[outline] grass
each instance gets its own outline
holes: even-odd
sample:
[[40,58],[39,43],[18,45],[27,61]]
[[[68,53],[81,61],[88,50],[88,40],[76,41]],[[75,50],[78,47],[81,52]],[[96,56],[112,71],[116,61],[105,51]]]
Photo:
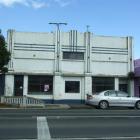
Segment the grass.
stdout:
[[2,103],[0,103],[0,108],[5,108],[10,107],[8,108],[19,107],[17,105],[13,105]]

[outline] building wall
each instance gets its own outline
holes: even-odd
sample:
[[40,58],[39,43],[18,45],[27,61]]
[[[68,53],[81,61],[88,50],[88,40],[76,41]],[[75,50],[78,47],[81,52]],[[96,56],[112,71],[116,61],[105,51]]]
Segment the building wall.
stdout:
[[128,38],[122,37],[111,37],[99,36],[95,36],[93,39],[92,56],[92,73],[96,75],[101,75],[103,74],[108,76],[109,75],[122,76],[127,75],[127,74],[129,71],[129,67],[128,58],[130,54],[129,50],[128,49],[127,43],[126,43]]
[[135,96],[140,97],[140,59],[138,59],[134,61],[134,67],[135,69],[134,68],[135,75],[134,86]]
[[[86,98],[86,94],[92,93],[92,83],[93,77],[113,77],[115,82],[114,85],[115,89],[119,89],[119,78],[126,78],[129,71],[134,71],[132,60],[133,62],[133,50],[132,37],[121,37],[99,36],[88,32],[82,33],[72,30],[69,32],[40,33],[24,32],[18,32],[14,30],[8,30],[8,48],[12,55],[11,61],[9,63],[9,72],[6,77],[12,80],[10,76],[19,75],[23,75],[24,77],[23,94],[25,95],[39,98],[59,101],[60,100],[83,100]],[[53,76],[53,95],[28,95],[28,75],[49,75]],[[80,89],[79,93],[74,93],[70,94],[65,92],[65,81],[80,81]],[[83,59],[64,59],[63,52],[81,53],[85,54]],[[10,84],[7,81],[6,84],[12,88],[14,88],[14,85]],[[13,91],[11,94],[14,95]],[[4,94],[7,95],[7,93]]]

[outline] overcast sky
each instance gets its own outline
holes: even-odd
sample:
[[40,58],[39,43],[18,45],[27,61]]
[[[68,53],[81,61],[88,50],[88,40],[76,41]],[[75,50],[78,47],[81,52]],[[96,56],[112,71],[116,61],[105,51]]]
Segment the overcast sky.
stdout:
[[90,26],[89,30],[97,35],[118,36],[134,36],[134,59],[140,58],[140,0],[0,0],[0,28],[2,29],[2,33],[6,36],[6,31],[9,29],[14,29],[18,31],[46,32],[54,31],[55,27],[47,23],[52,22],[66,22],[69,24],[66,26],[62,26],[61,29],[63,31],[68,31],[72,29],[76,29],[80,32],[86,31],[86,26],[88,25]]

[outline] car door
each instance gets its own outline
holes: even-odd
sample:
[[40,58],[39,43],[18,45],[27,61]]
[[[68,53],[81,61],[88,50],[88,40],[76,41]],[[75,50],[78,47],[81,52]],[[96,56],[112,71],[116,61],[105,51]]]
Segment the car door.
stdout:
[[128,94],[122,91],[117,91],[117,96],[121,99],[119,100],[120,106],[133,106],[132,104],[132,100],[131,97],[128,96]]
[[111,90],[113,91],[108,91],[108,98],[109,106],[118,106],[119,97],[118,99],[116,92],[117,91]]

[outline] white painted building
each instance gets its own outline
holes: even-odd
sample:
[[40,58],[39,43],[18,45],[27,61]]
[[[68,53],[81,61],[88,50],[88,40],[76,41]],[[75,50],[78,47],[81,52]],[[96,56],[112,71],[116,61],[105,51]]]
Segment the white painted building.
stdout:
[[36,33],[30,32],[18,32],[14,30],[9,30],[7,44],[8,42],[8,48],[11,53],[11,59],[9,63],[9,71],[6,75],[5,84],[5,96],[22,96],[24,95],[41,99],[48,101],[57,102],[80,102],[85,100],[87,94],[93,93],[108,89],[124,90],[129,92],[129,93],[133,94],[133,81],[128,81],[127,76],[130,71],[134,71],[133,64],[133,48],[132,37],[123,37],[101,36],[96,35],[89,32],[81,33],[74,30],[67,32]]

